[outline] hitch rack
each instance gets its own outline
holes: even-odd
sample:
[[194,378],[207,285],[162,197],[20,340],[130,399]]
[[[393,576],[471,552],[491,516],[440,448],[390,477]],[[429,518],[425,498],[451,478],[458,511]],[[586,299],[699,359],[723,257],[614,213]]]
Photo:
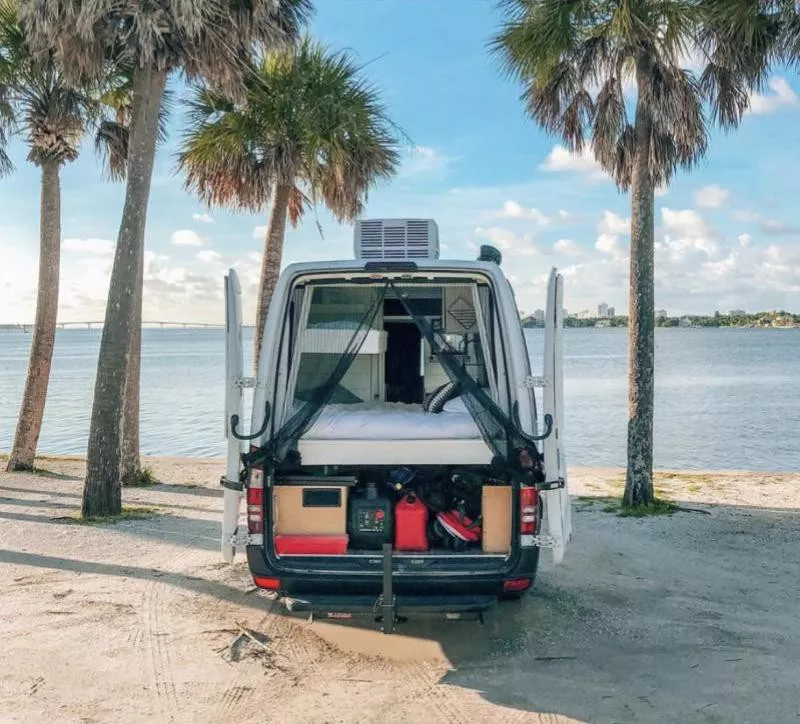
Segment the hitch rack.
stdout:
[[345,620],[357,617],[369,617],[386,634],[394,634],[397,624],[408,620],[404,614],[419,616],[432,615],[461,620],[473,618],[483,624],[485,612],[497,607],[497,596],[482,595],[435,596],[395,595],[393,584],[393,549],[391,544],[384,544],[382,560],[382,593],[376,598],[372,595],[314,596],[307,599],[287,597],[281,600],[288,613],[305,614],[312,623],[316,614],[320,614],[320,620]]

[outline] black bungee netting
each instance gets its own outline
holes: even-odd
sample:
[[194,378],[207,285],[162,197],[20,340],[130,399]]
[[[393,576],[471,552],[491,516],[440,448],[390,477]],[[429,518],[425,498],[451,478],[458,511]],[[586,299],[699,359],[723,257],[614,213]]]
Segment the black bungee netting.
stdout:
[[[480,342],[477,346],[479,361],[475,377],[470,373],[441,330],[433,325],[426,316],[426,297],[410,294],[390,281],[382,285],[317,286],[306,292],[314,294],[305,333],[300,332],[295,350],[296,362],[294,400],[288,419],[266,444],[244,456],[244,461],[249,467],[266,463],[270,467],[280,466],[295,453],[297,442],[314,424],[326,405],[338,402],[349,403],[361,401],[341,386],[342,381],[358,355],[382,308],[387,295],[397,298],[428,344],[450,380],[456,385],[468,411],[494,456],[494,465],[512,472],[528,472],[532,466],[538,470],[541,457],[535,444],[494,401],[489,392],[481,383],[486,372]],[[348,304],[337,304],[337,289],[344,290]]]
[[484,440],[495,456],[494,465],[514,472],[538,466],[542,458],[534,440],[519,429],[511,417],[494,402],[489,392],[468,370],[461,360],[461,356],[447,340],[445,332],[431,323],[426,317],[421,307],[420,300],[409,295],[390,282],[390,287],[400,300],[406,312],[416,325],[449,378],[457,387],[468,411],[478,427]]

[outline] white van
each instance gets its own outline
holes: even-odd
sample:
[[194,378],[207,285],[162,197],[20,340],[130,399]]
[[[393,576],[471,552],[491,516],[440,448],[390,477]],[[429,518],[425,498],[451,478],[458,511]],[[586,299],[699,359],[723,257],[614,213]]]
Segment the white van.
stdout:
[[[228,459],[224,485],[222,553],[227,562],[243,547],[256,585],[277,592],[291,610],[316,612],[331,618],[373,613],[387,631],[408,612],[434,611],[451,615],[480,614],[502,598],[519,597],[534,583],[540,547],[551,548],[558,563],[572,532],[563,438],[562,349],[562,278],[553,270],[549,279],[542,376],[533,377],[512,288],[502,272],[499,251],[483,246],[479,261],[440,260],[436,222],[423,219],[376,219],[356,222],[354,260],[296,264],[283,271],[270,305],[256,378],[244,376],[242,357],[240,286],[234,269],[226,276],[226,428]],[[250,428],[243,423],[243,389],[254,388]],[[246,497],[247,527],[239,525],[240,498]],[[541,389],[542,415],[537,414],[536,387]]]

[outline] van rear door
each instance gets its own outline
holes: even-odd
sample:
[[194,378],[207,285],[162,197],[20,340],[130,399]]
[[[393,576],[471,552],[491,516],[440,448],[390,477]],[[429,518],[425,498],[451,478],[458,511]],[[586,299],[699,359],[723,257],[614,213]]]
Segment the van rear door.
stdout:
[[[244,381],[241,300],[241,288],[236,271],[231,268],[226,276],[224,286],[225,306],[225,436],[227,440],[227,459],[223,491],[223,515],[221,537],[221,550],[223,559],[227,562],[232,562],[235,552],[234,540],[238,531],[239,513],[242,491],[236,488],[239,481],[241,446],[241,441],[233,433],[233,419],[241,422],[243,418],[243,387]],[[236,429],[241,434],[241,428]]]
[[552,539],[554,562],[559,563],[563,558],[566,546],[571,537],[571,507],[567,484],[567,473],[564,444],[563,367],[563,279],[554,268],[549,277],[545,322],[543,369],[544,382],[543,395],[543,414],[552,416],[552,433],[545,439],[543,449],[547,483],[563,480],[563,487],[541,492],[544,503],[544,509],[548,532]]

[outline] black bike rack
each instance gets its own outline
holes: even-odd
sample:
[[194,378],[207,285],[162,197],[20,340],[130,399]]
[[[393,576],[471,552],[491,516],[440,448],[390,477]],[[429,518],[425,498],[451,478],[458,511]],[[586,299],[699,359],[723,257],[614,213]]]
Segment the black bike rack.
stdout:
[[380,621],[382,632],[388,634],[394,633],[396,620],[396,600],[393,591],[393,569],[392,546],[389,542],[383,545],[383,556],[382,579],[383,587],[381,596],[378,597],[375,606],[376,613]]

